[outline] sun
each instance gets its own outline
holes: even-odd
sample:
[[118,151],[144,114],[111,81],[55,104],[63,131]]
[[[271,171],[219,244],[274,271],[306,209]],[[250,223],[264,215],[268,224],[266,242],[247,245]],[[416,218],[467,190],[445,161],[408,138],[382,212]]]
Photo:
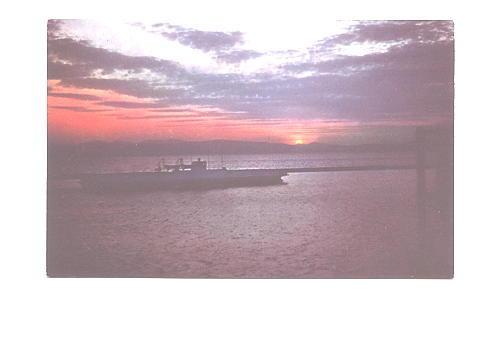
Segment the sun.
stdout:
[[300,145],[304,144],[304,141],[301,139],[296,139],[295,142],[296,145]]

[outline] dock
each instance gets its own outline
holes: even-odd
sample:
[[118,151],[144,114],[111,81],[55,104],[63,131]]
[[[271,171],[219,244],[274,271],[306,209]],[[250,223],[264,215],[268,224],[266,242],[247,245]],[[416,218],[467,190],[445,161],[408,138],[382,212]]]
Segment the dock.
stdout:
[[291,168],[282,168],[278,170],[289,172],[287,173],[297,173],[320,172],[337,172],[360,171],[372,171],[395,170],[411,170],[416,169],[416,165],[412,164],[413,165],[371,165],[349,166],[333,166],[313,167]]

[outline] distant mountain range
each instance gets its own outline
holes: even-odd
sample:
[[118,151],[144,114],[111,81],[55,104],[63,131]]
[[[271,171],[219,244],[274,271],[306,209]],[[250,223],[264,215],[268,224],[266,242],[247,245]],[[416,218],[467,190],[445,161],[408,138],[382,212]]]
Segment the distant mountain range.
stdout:
[[377,144],[343,145],[315,143],[296,145],[291,145],[279,143],[221,140],[197,141],[165,140],[167,141],[152,140],[137,143],[129,142],[113,142],[95,141],[78,144],[63,144],[49,143],[48,148],[49,156],[81,155],[90,156],[147,156],[170,155],[209,155],[232,154],[261,154],[284,153],[315,153],[338,152],[382,152],[411,151],[415,149],[415,144],[411,143],[407,144]]

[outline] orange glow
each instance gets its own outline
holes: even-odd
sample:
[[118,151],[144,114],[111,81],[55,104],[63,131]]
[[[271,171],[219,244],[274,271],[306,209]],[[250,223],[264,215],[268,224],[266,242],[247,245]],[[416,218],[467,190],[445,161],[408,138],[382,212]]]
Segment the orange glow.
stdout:
[[[267,120],[238,118],[240,113],[233,113],[216,108],[191,106],[182,108],[178,106],[164,107],[160,110],[150,106],[155,101],[119,94],[111,91],[88,89],[67,88],[60,86],[52,80],[49,84],[51,94],[48,98],[48,118],[49,134],[52,138],[67,141],[105,140],[124,140],[139,141],[149,139],[174,139],[197,140],[227,139],[234,140],[253,140],[291,143],[292,129],[313,128],[297,122],[294,127],[291,121],[284,119],[275,119]],[[101,104],[106,101],[120,101],[130,103],[146,104],[146,108],[113,107]],[[89,101],[77,95],[91,96]],[[304,134],[312,133],[312,130],[303,130]]]
[[[315,119],[311,120],[242,118],[241,113],[234,113],[213,107],[199,106],[161,106],[159,110],[153,100],[134,97],[104,90],[70,88],[59,86],[58,81],[49,81],[48,116],[49,137],[62,141],[77,142],[92,140],[115,140],[136,141],[160,139],[205,140],[223,139],[279,142],[291,144],[305,144],[320,140],[328,141],[346,133],[350,129],[360,128],[359,122]],[[130,103],[119,108],[101,104],[106,101]],[[392,122],[377,122],[375,125],[392,124]],[[403,121],[404,126],[410,122]]]

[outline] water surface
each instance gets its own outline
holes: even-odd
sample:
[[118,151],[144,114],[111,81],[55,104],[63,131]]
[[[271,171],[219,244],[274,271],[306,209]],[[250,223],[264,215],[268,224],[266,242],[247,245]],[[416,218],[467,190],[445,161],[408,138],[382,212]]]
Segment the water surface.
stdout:
[[[203,191],[159,192],[122,194],[96,194],[82,191],[74,180],[50,180],[48,195],[48,273],[52,276],[165,277],[331,278],[336,277],[449,277],[452,273],[452,228],[449,220],[440,208],[441,201],[437,198],[436,171],[429,171],[428,224],[421,231],[417,225],[416,202],[416,173],[412,170],[315,173],[295,173],[285,178],[287,185],[220,189]],[[353,156],[321,157],[317,155],[299,155],[295,157],[282,155],[223,157],[229,168],[269,168],[348,164],[392,163],[394,159],[383,156]],[[71,167],[69,171],[99,172],[140,170],[156,164],[157,158],[127,158],[94,159]],[[409,157],[396,157],[395,161],[410,161]],[[210,159],[212,164],[219,165],[221,159]]]

